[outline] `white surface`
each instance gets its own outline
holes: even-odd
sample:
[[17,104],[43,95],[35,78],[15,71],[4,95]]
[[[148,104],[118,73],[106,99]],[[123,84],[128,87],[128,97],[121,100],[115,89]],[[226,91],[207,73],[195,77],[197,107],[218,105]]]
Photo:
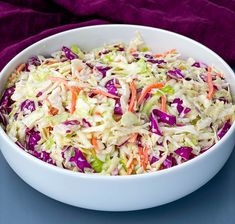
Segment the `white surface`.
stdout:
[[[18,175],[26,182],[34,188],[48,196],[60,201],[73,205],[85,208],[110,211],[122,211],[142,209],[160,205],[173,201],[186,195],[194,191],[204,184],[216,174],[224,164],[232,151],[235,141],[234,135],[235,131],[235,125],[233,124],[229,131],[219,143],[203,154],[196,158],[181,165],[154,173],[130,176],[109,176],[88,175],[64,170],[41,161],[28,154],[18,147],[10,140],[2,129],[0,129],[0,147],[4,156],[9,164]],[[121,25],[102,25],[71,30],[50,37],[36,43],[19,54],[13,59],[8,64],[2,71],[0,77],[0,90],[2,90],[9,75],[16,66],[26,60],[31,56],[41,54],[45,55],[50,53],[59,49],[64,45],[69,46],[72,44],[77,43],[85,49],[89,49],[100,46],[105,43],[120,41],[128,42],[133,37],[135,32],[139,31],[148,45],[156,52],[164,51],[175,48],[185,56],[190,56],[203,61],[208,64],[213,64],[225,73],[226,79],[230,82],[233,94],[235,96],[235,78],[231,69],[220,57],[204,46],[192,40],[177,34],[158,29],[139,26]]]

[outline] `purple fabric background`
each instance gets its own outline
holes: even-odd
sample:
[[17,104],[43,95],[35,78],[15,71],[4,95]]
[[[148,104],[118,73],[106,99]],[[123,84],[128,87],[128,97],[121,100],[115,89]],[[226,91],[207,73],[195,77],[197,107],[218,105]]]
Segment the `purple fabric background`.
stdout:
[[1,36],[0,47],[0,69],[15,55],[26,47],[43,38],[56,33],[73,28],[91,25],[111,23],[123,23],[145,25],[161,28],[176,32],[192,38],[204,44],[216,52],[232,65],[235,65],[235,0],[182,0],[178,1],[168,0],[46,0],[6,0],[0,2],[0,32]]

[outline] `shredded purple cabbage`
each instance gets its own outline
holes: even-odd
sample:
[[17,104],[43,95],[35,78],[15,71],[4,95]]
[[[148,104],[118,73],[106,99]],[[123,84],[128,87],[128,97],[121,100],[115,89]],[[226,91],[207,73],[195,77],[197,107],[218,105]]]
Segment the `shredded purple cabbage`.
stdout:
[[36,97],[40,97],[43,93],[42,92],[38,92],[36,96]]
[[119,145],[117,145],[117,147],[121,147],[130,141],[129,140],[128,138],[127,140],[126,140]]
[[142,137],[139,133],[136,140],[138,147],[144,148],[143,147],[141,139]]
[[31,57],[28,61],[29,65],[39,66],[41,63],[38,57],[36,56]]
[[[105,85],[105,88],[109,91],[107,92],[113,95],[116,95],[117,97],[118,93],[117,88],[116,89],[115,83],[118,84],[119,84],[119,81],[117,80],[112,79],[108,81]],[[121,108],[120,99],[115,99],[116,104],[115,102],[114,114],[120,115],[124,114],[123,113]]]
[[86,62],[85,64],[90,68],[93,69],[94,66],[91,64]]
[[157,157],[153,156],[152,157],[150,161],[150,165],[151,165],[159,160]]
[[140,58],[139,59],[139,54],[135,53],[132,54],[132,55],[135,59],[139,60]]
[[54,165],[56,165],[55,161],[50,157],[50,153],[48,153],[45,151],[43,151],[39,152],[35,150],[36,151],[31,152],[32,155],[41,160],[47,163]]
[[112,68],[108,67],[96,66],[96,69],[102,74],[102,78],[106,77],[106,72]]
[[38,57],[36,56],[34,56],[30,58],[25,65],[24,71],[30,72],[28,71],[30,71],[29,68],[30,65],[39,66],[41,63]]
[[178,105],[176,107],[179,114],[181,114],[184,109],[183,105],[182,107],[183,102],[184,101],[179,98],[175,98],[173,101],[173,105],[174,104]]
[[186,77],[182,74],[181,70],[176,68],[177,69],[171,70],[170,69],[167,73],[167,75],[174,79],[181,79]]
[[62,123],[67,126],[70,125],[80,125],[80,122],[77,120],[69,120]]
[[153,59],[154,57],[153,56],[149,54],[145,54],[144,57],[148,59]]
[[183,116],[191,111],[191,109],[187,107],[186,107],[183,112]]
[[7,88],[4,92],[0,101],[0,107],[4,107],[8,114],[11,112],[11,106],[14,102],[11,98],[12,94],[13,95],[15,91],[15,86],[10,86],[12,87]]
[[6,127],[8,123],[6,116],[7,112],[5,108],[4,107],[0,107],[0,123],[4,126],[2,127]]
[[224,125],[222,127],[217,133],[218,138],[220,139],[227,133],[231,126],[231,125],[230,121],[226,121]]
[[121,106],[120,99],[115,99],[115,103],[116,101],[114,109],[114,114],[121,115],[123,114]]
[[[212,147],[214,144],[212,145],[201,149],[200,154],[202,154]],[[196,157],[196,156],[195,155],[195,157]]]
[[171,156],[173,155],[168,155],[162,165],[164,169],[172,167],[176,165],[177,165],[177,163],[174,157]]
[[172,104],[176,104],[177,112],[178,110],[179,116],[180,114],[182,118],[183,117],[188,113],[192,110],[191,109],[187,107],[183,107],[183,100],[180,99],[180,98],[176,98],[174,99]]
[[200,68],[201,67],[199,62],[196,62],[190,66],[195,67]]
[[84,127],[90,127],[93,126],[89,123],[91,122],[89,122],[84,118],[83,117],[82,122]]
[[147,62],[149,62],[153,64],[158,64],[167,63],[163,60],[158,60],[152,59],[148,59]]
[[103,49],[102,51],[97,54],[100,56],[103,54],[107,54],[111,52],[110,50]]
[[191,65],[192,67],[203,68],[207,68],[208,66],[208,65],[202,62],[196,62]]
[[63,45],[62,50],[64,53],[67,59],[72,60],[78,58],[78,57],[74,52],[73,54],[72,50],[64,46]]
[[160,110],[156,109],[154,109],[153,111],[152,109],[152,114],[153,114],[157,117],[159,122],[162,122],[167,124],[171,126],[174,126],[176,123],[176,117],[173,115],[168,114]]
[[27,114],[27,111],[33,112],[36,108],[35,109],[35,105],[34,101],[28,99],[24,101],[23,101],[20,106],[20,110],[24,113],[22,114],[25,115]]
[[175,151],[176,154],[180,156],[187,161],[188,159],[189,161],[190,155],[193,149],[190,147],[184,146],[182,147],[181,147],[176,150]]
[[67,149],[68,150],[74,150],[74,156],[70,157],[69,162],[70,162],[74,163],[83,173],[85,171],[85,167],[86,168],[92,169],[91,165],[90,165],[81,151],[77,148],[69,146]]
[[21,149],[25,150],[25,147],[24,146],[21,142],[17,141],[14,143],[19,146]]
[[35,131],[34,129],[26,129],[26,146],[27,150],[34,151],[35,151],[35,146],[37,145],[41,138],[40,133],[39,131]]
[[163,136],[163,135],[159,127],[157,117],[153,110],[150,115],[150,130],[151,132],[161,136]]
[[219,97],[218,100],[224,102],[224,104],[228,104],[229,102],[229,100],[224,97]]
[[105,85],[105,88],[109,91],[107,92],[113,95],[116,95],[117,97],[118,93],[118,92],[114,82],[114,79],[112,79],[108,81]]

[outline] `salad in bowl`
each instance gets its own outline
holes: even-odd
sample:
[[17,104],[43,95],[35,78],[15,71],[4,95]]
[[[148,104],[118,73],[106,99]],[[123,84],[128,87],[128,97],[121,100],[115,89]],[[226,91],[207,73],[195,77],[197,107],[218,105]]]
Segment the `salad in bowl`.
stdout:
[[189,58],[182,57],[176,49],[170,49],[166,52],[152,52],[137,32],[136,37],[127,45],[122,43],[108,44],[86,52],[82,51],[78,45],[64,46],[58,51],[48,56],[38,55],[30,58],[24,63],[19,65],[10,76],[0,100],[0,123],[10,138],[25,151],[43,161],[62,168],[78,172],[108,175],[130,175],[154,172],[176,166],[202,154],[220,140],[230,128],[234,120],[235,105],[233,104],[229,85],[224,78],[224,74],[214,66]]

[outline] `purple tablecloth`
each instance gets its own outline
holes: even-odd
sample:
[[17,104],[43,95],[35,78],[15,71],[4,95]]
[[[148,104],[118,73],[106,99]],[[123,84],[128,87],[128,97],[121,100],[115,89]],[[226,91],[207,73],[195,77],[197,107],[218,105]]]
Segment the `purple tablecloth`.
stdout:
[[235,0],[182,0],[178,1],[168,0],[43,0],[6,0],[0,2],[0,32],[1,36],[0,43],[0,69],[15,55],[26,47],[39,40],[52,34],[73,28],[97,24],[114,23],[121,23],[145,25],[161,28],[176,32],[192,38],[204,44],[216,52],[232,65],[235,65]]

